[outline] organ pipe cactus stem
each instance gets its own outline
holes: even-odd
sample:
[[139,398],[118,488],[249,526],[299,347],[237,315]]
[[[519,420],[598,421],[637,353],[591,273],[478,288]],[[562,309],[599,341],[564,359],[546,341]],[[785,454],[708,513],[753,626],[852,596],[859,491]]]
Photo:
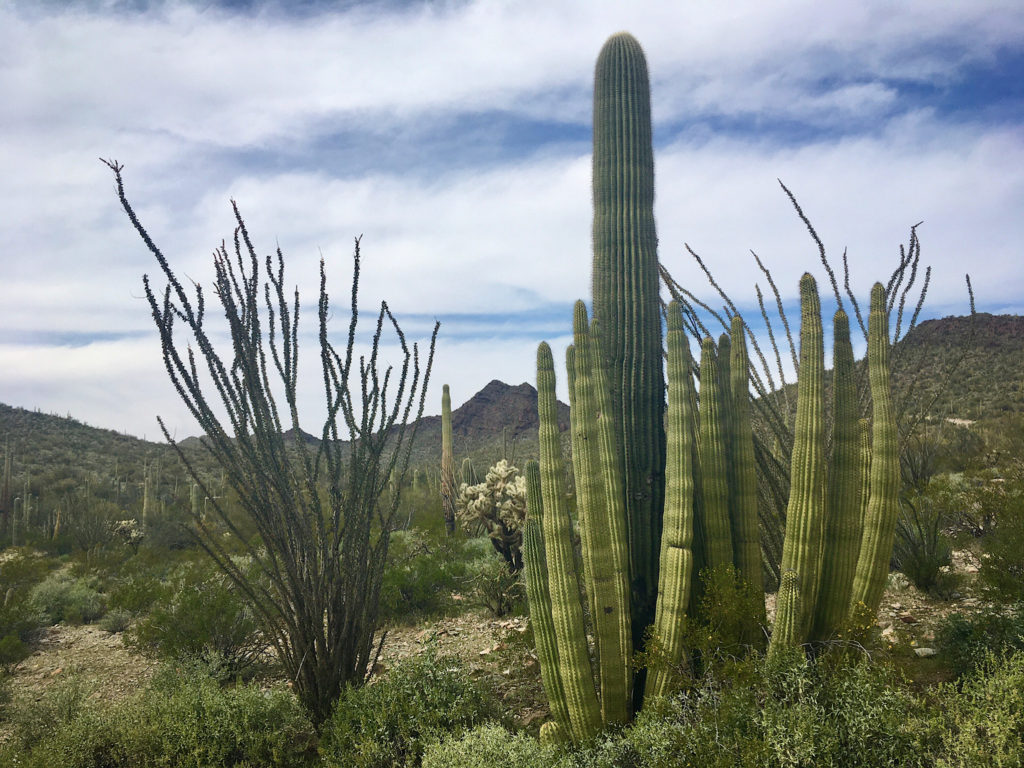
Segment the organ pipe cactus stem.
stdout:
[[[731,327],[730,394],[732,402],[730,423],[732,458],[730,465],[730,505],[734,560],[739,575],[760,595],[764,592],[760,528],[758,518],[758,483],[750,411],[749,368],[743,320],[737,315],[732,318]],[[760,629],[766,622],[763,599],[751,623],[749,636],[743,638],[748,642],[763,642],[763,634]]]
[[885,288],[877,282],[872,289],[868,339],[868,365],[872,404],[872,437],[869,497],[864,520],[862,540],[852,592],[851,609],[857,609],[862,603],[870,617],[875,615],[886,583],[893,546],[899,506],[898,498],[900,474],[896,428],[891,398],[889,360],[888,318]]
[[529,460],[525,468],[528,516],[524,527],[524,571],[531,622],[540,663],[542,682],[554,720],[563,735],[569,732],[570,723],[564,687],[561,680],[558,648],[552,616],[547,566],[543,537],[543,507],[539,464],[534,460]]
[[442,400],[442,450],[440,474],[440,488],[445,526],[448,535],[452,535],[455,530],[456,502],[457,492],[454,469],[452,425],[451,420],[451,401],[449,387],[446,383],[443,387]]
[[606,333],[603,349],[611,390],[619,457],[622,464],[629,536],[634,646],[641,646],[644,630],[654,617],[664,489],[664,382],[656,231],[654,217],[654,174],[650,106],[650,88],[645,57],[639,43],[627,32],[613,35],[602,48],[595,69],[593,125],[593,311]]
[[590,600],[598,660],[598,684],[604,723],[625,723],[629,719],[632,682],[631,658],[632,648],[627,575],[629,568],[623,489],[611,413],[611,399],[605,374],[600,364],[600,337],[596,318],[589,328],[585,304],[579,300],[574,307],[574,352],[570,357],[573,387],[571,391],[572,450],[586,587]]
[[858,418],[858,400],[848,316],[840,309],[835,314],[833,324],[833,439],[826,500],[827,516],[823,548],[821,579],[810,639],[816,641],[826,640],[841,628],[847,617],[854,574],[860,549],[862,484],[860,464],[860,440]]
[[594,684],[585,632],[579,582],[575,568],[571,524],[565,497],[564,471],[558,427],[554,369],[551,351],[547,343],[540,343],[537,356],[537,376],[540,468],[542,497],[544,546],[548,569],[551,613],[559,655],[559,671],[565,692],[573,741],[582,742],[595,735],[601,726],[601,712]]
[[799,574],[794,570],[788,570],[783,572],[777,596],[776,620],[773,629],[769,652],[770,656],[777,654],[783,649],[795,647],[802,644],[802,632],[799,624],[802,613],[802,602],[800,589],[801,579]]
[[693,465],[693,374],[688,339],[678,302],[670,302],[667,313],[668,405],[667,414],[666,492],[661,545],[658,595],[653,635],[660,649],[660,663],[650,669],[644,693],[645,699],[666,694],[669,686],[671,668],[684,662],[683,630],[693,576],[693,532],[694,500]]
[[820,304],[814,278],[805,272],[800,282],[801,309],[800,350],[800,369],[798,379],[798,398],[791,469],[791,484],[781,568],[783,572],[795,571],[799,578],[799,599],[801,614],[798,620],[785,614],[789,603],[778,606],[777,621],[787,628],[792,621],[798,632],[797,644],[803,643],[810,628],[820,570],[822,538],[824,531],[824,382],[823,338]]
[[701,535],[703,550],[702,566],[710,571],[733,563],[732,535],[729,517],[729,496],[727,470],[726,436],[724,424],[726,397],[722,390],[714,341],[709,336],[702,341],[700,392],[700,456],[703,494]]

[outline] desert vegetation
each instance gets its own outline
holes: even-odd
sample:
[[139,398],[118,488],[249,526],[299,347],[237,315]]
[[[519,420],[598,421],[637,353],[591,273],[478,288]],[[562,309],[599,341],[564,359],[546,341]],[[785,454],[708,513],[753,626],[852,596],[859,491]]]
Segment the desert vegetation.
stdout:
[[[595,85],[593,304],[576,303],[566,364],[570,409],[555,400],[556,355],[546,342],[538,348],[533,428],[515,436],[497,426],[487,446],[459,447],[447,384],[437,425],[422,416],[438,328],[422,353],[382,302],[368,356],[356,356],[359,241],[345,343],[334,347],[324,266],[316,316],[327,416],[310,436],[296,408],[299,298],[286,294],[282,253],[260,260],[237,207],[233,249],[216,252],[213,296],[232,343],[218,350],[201,288],[186,289],[127,201],[120,164],[111,162],[121,205],[159,267],[166,288],[144,283],[170,378],[204,431],[201,438],[159,445],[90,428],[73,420],[0,406],[0,764],[15,766],[574,766],[1010,766],[1024,763],[1024,422],[1019,406],[1021,338],[1014,318],[971,317],[917,325],[928,282],[912,297],[921,253],[915,229],[892,274],[875,284],[863,307],[849,289],[844,298],[811,224],[836,299],[831,366],[826,366],[821,299],[813,276],[803,275],[798,328],[781,315],[766,350],[727,295],[723,315],[659,266],[654,225],[650,101],[644,54],[632,36],[619,34],[600,52]],[[405,353],[397,369],[381,367],[377,352],[387,331]],[[868,355],[858,362],[849,337],[864,333]],[[794,361],[795,384],[782,373],[787,342]]]

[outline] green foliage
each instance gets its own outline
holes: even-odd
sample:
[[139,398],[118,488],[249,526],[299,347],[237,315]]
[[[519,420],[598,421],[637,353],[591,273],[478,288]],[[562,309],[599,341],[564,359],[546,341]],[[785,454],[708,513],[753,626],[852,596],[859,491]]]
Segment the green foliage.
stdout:
[[211,564],[204,562],[181,567],[166,584],[161,585],[159,596],[148,613],[126,635],[126,643],[143,652],[158,658],[177,660],[198,659],[215,666],[226,678],[247,670],[260,659],[265,643],[252,607],[238,593],[230,581]]
[[24,551],[8,550],[0,569],[0,670],[14,665],[29,655],[31,642],[40,629],[47,625],[47,618],[29,598],[30,591],[43,580],[53,565],[53,560],[32,555]]
[[994,607],[969,616],[958,613],[951,614],[939,627],[936,636],[943,657],[957,676],[968,675],[984,664],[989,653],[1001,654],[1024,650],[1024,607],[1019,604],[1007,612]]
[[88,689],[75,680],[53,687],[37,702],[26,702],[15,709],[15,741],[0,752],[0,764],[39,768],[59,765],[63,768],[230,768],[249,766],[272,768],[300,768],[313,765],[316,744],[314,730],[294,695],[285,689],[242,684],[226,690],[198,669],[162,669],[146,691],[120,704],[110,706],[88,697]]
[[62,622],[75,624],[90,623],[100,618],[105,611],[105,597],[92,587],[88,579],[76,579],[66,572],[62,571],[51,575],[30,590],[29,599],[30,605],[43,615],[50,624]]
[[978,578],[983,595],[989,600],[998,603],[1024,603],[1024,467],[1017,466],[1012,473],[1007,473],[991,495],[996,519],[994,530],[981,540],[983,554],[978,574]]
[[491,552],[469,563],[466,582],[469,586],[474,601],[485,607],[493,617],[502,617],[516,611],[522,612],[525,595],[524,585],[519,573],[510,573],[506,562]]
[[1024,764],[1024,653],[1019,652],[1003,658],[989,652],[975,673],[961,683],[959,689],[945,686],[941,719],[941,752],[936,764],[941,768],[973,768],[977,766],[991,766],[995,768],[1007,768]]
[[838,660],[810,661],[799,651],[781,649],[769,660],[759,656],[737,664],[728,678],[707,677],[701,686],[677,698],[654,702],[640,713],[635,723],[619,735],[607,735],[604,740],[565,762],[573,766],[699,766],[703,768],[840,766],[847,768],[927,765],[922,704],[908,692],[893,686],[890,670],[863,660],[844,662]]
[[123,609],[110,609],[97,624],[105,631],[114,634],[123,632],[129,628],[133,617],[131,613]]
[[490,545],[484,539],[466,540],[459,536],[446,537],[443,529],[430,533],[412,529],[393,533],[389,544],[388,561],[382,580],[380,598],[380,619],[385,622],[411,622],[425,618],[448,615],[457,607],[452,595],[459,594],[466,585],[468,562],[490,551]]
[[422,768],[493,768],[504,765],[520,768],[549,768],[556,758],[552,750],[541,745],[537,740],[520,733],[513,733],[494,723],[489,723],[470,730],[458,738],[447,738],[429,745],[423,753]]
[[951,565],[952,545],[944,531],[947,521],[941,506],[932,502],[926,495],[919,494],[914,497],[901,498],[901,511],[897,520],[893,554],[893,565],[906,576],[921,591],[935,593],[942,576],[942,567]]
[[426,745],[444,735],[455,736],[476,725],[500,718],[500,709],[496,694],[482,683],[473,680],[466,669],[457,659],[441,656],[429,648],[424,654],[404,660],[388,671],[382,679],[364,687],[346,689],[338,701],[334,712],[323,727],[321,749],[326,765],[335,768],[386,768],[418,764]]

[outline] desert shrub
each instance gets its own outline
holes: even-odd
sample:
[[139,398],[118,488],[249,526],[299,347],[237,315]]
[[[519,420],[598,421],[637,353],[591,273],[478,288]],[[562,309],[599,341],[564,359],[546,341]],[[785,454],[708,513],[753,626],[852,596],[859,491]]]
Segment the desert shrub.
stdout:
[[445,736],[454,737],[474,726],[501,717],[497,695],[485,683],[471,679],[468,670],[455,658],[440,656],[431,648],[424,653],[400,662],[381,679],[363,687],[346,689],[338,701],[334,712],[323,728],[321,750],[329,767],[336,768],[386,768],[418,764],[426,744]]
[[22,748],[29,749],[38,744],[54,739],[59,732],[73,722],[82,709],[91,690],[82,679],[76,676],[69,677],[47,688],[39,698],[21,701],[19,706],[12,707],[8,717],[12,725],[15,739]]
[[525,589],[519,573],[511,574],[505,561],[492,552],[469,564],[466,582],[474,601],[486,608],[492,616],[502,617],[519,608],[521,612],[524,607]]
[[1024,480],[1020,469],[1009,473],[991,494],[998,497],[995,528],[981,540],[983,554],[978,573],[978,580],[983,594],[990,601],[1001,603],[1024,603]]
[[124,609],[113,609],[108,611],[98,623],[101,629],[112,634],[121,633],[128,629],[132,620],[132,614]]
[[548,768],[554,764],[556,757],[552,750],[542,747],[538,741],[524,734],[511,733],[500,725],[489,723],[470,730],[458,737],[449,737],[428,745],[423,754],[422,763],[423,768],[494,768],[505,765],[517,768]]
[[126,642],[132,647],[157,658],[177,660],[199,659],[218,668],[225,678],[247,670],[259,659],[265,645],[254,610],[237,592],[226,576],[215,570],[211,564],[203,562],[179,568],[169,582],[161,586],[159,594],[148,615],[139,620],[126,635]]
[[1016,651],[1024,651],[1024,609],[1019,605],[1012,610],[1006,611],[992,608],[967,616],[957,613],[951,614],[940,624],[936,633],[936,639],[943,657],[958,677],[974,672],[987,658],[989,653],[1001,654]]
[[315,731],[294,695],[282,687],[265,690],[251,684],[224,689],[200,670],[162,669],[144,693],[114,706],[85,698],[81,686],[57,687],[42,697],[45,703],[29,702],[21,714],[17,740],[0,753],[0,764],[36,768],[59,766],[63,768],[211,768],[245,766],[296,768],[314,765]]
[[43,581],[31,589],[29,596],[29,603],[43,615],[50,624],[62,622],[75,624],[93,622],[102,616],[105,610],[105,598],[91,586],[89,579],[77,579],[65,572],[58,572],[50,575]]
[[503,459],[489,469],[484,482],[477,484],[462,483],[456,500],[458,517],[463,527],[472,532],[481,527],[486,532],[496,552],[500,554],[511,573],[516,574],[522,569],[522,530],[526,516],[526,493],[525,478],[514,465]]
[[767,659],[757,657],[737,664],[732,675],[721,678],[706,676],[699,686],[679,696],[654,702],[639,713],[635,722],[619,734],[611,733],[565,760],[570,766],[700,766],[704,768],[842,766],[846,768],[874,768],[878,766],[919,766],[928,764],[925,708],[895,680],[889,669],[866,660],[829,656],[811,662],[798,650]]
[[388,562],[383,575],[380,598],[380,618],[386,622],[407,621],[450,614],[457,605],[452,596],[461,593],[465,587],[468,564],[481,552],[481,544],[488,546],[485,540],[466,540],[459,537],[447,537],[442,529],[438,534],[427,534],[417,530],[398,531],[393,534],[389,545]]
[[197,561],[193,552],[159,552],[153,549],[141,548],[138,553],[123,562],[107,574],[108,603],[111,608],[122,609],[136,615],[148,612],[152,605],[166,593],[168,584],[179,575],[182,568],[190,566]]
[[919,590],[934,593],[941,579],[942,567],[951,565],[952,545],[944,531],[947,519],[940,504],[935,503],[925,494],[919,494],[901,499],[901,508],[897,522],[892,561],[894,567],[908,577]]
[[978,766],[1008,767],[1024,765],[1024,653],[1018,652],[1003,659],[990,652],[971,676],[961,682],[960,687],[944,686],[942,714],[943,723],[941,751],[936,764],[941,768],[971,768]]

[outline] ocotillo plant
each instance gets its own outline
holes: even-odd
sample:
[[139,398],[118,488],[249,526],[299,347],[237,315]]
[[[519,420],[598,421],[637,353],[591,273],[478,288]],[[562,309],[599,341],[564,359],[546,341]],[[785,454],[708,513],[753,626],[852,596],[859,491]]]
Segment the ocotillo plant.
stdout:
[[451,536],[455,530],[456,503],[457,489],[455,481],[451,416],[451,403],[449,386],[444,383],[442,398],[442,448],[440,474],[440,489],[445,526],[447,533]]
[[593,122],[593,310],[607,337],[603,350],[610,389],[619,459],[622,464],[629,541],[633,642],[639,644],[645,627],[653,621],[664,487],[664,387],[656,232],[654,218],[654,171],[650,109],[650,89],[645,57],[639,43],[627,32],[611,36],[600,52],[595,70]]

